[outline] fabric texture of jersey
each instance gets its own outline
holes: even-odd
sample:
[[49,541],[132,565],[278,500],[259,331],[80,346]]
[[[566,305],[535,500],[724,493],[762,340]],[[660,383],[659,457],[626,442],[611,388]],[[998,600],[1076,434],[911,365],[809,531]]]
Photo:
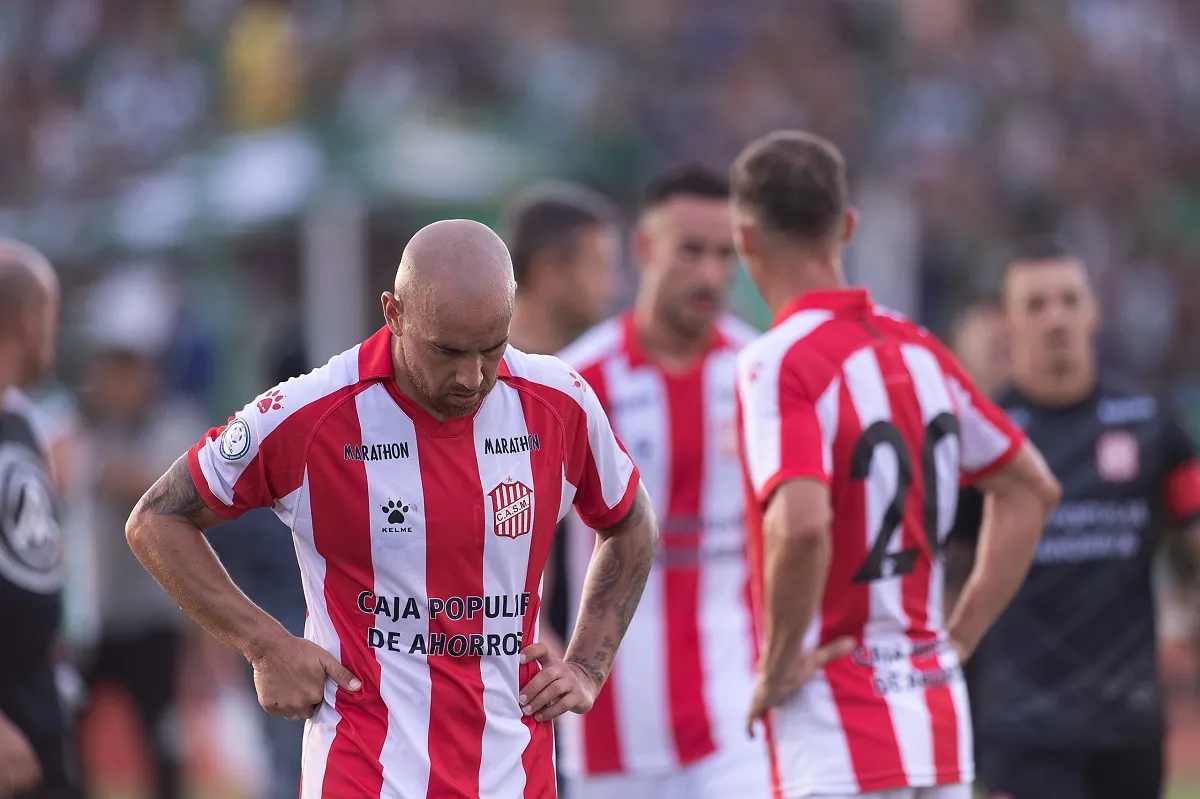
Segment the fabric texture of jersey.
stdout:
[[1019,450],[1024,436],[974,387],[945,348],[919,327],[872,304],[864,290],[846,290],[804,294],[783,311],[771,331],[743,351],[738,360],[739,421],[745,468],[756,621],[761,608],[763,511],[775,488],[792,479],[814,479],[829,485],[833,513],[831,566],[819,612],[804,638],[808,649],[848,634],[860,642],[853,654],[827,665],[797,695],[769,714],[767,729],[777,790],[787,798],[969,783],[973,778],[972,739],[966,693],[956,655],[944,644],[941,542],[953,523],[960,479],[968,483],[1006,464]]
[[[999,399],[1001,406],[1039,448],[1063,488],[1063,498],[1050,515],[1031,570],[1016,597],[984,639],[972,662],[972,685],[981,739],[1054,748],[1120,748],[1143,745],[1163,736],[1163,700],[1158,686],[1153,563],[1158,544],[1168,526],[1200,520],[1200,469],[1193,444],[1163,402],[1104,380],[1081,404],[1059,408],[1041,407],[1013,389]],[[964,497],[964,508],[953,535],[974,539],[979,528],[979,496]]]
[[365,684],[351,694],[327,681],[324,702],[305,730],[302,797],[488,798],[554,796],[553,725],[523,717],[517,702],[519,688],[536,672],[537,664],[519,665],[519,650],[536,640],[542,572],[556,524],[573,504],[586,522],[600,529],[622,520],[635,499],[638,476],[587,382],[556,358],[507,351],[493,390],[472,416],[439,421],[401,393],[392,378],[391,335],[384,327],[368,341],[332,359],[327,365],[265,393],[188,451],[191,474],[210,509],[228,518],[259,506],[270,506],[293,531],[309,612],[305,636],[325,648]]
[[[574,776],[672,773],[745,738],[744,718],[753,690],[753,646],[745,555],[744,507],[736,445],[735,362],[737,351],[754,337],[754,330],[730,316],[719,321],[709,351],[687,373],[669,374],[648,360],[639,346],[630,316],[624,316],[599,325],[560,355],[588,379],[636,463],[660,521],[658,557],[604,689],[589,714],[563,717],[561,759],[563,771]],[[574,514],[568,520],[566,581],[573,620],[595,537]]]

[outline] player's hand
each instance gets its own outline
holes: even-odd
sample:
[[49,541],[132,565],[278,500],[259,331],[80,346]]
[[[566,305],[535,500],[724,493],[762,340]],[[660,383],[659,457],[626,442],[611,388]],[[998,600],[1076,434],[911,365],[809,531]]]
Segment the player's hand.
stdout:
[[39,763],[32,747],[25,735],[4,715],[0,713],[0,797],[14,796],[37,786],[43,780]]
[[753,739],[755,723],[764,717],[769,710],[777,706],[794,694],[820,669],[830,662],[851,653],[858,643],[853,637],[843,636],[813,650],[805,652],[795,659],[790,670],[781,679],[773,681],[760,669],[756,680],[753,698],[747,721],[747,732]]
[[582,714],[590,710],[602,685],[580,665],[566,661],[555,655],[547,644],[540,642],[526,647],[521,653],[521,664],[535,660],[542,666],[541,670],[522,687],[518,700],[524,715],[531,715],[539,722],[549,721],[569,711]]
[[956,654],[959,664],[965,664],[973,653],[974,647],[970,646],[962,641],[951,636],[947,640],[948,647]]
[[284,717],[291,721],[312,717],[323,700],[326,678],[331,679],[344,690],[354,692],[362,688],[361,682],[322,647],[310,641],[283,633],[260,655],[250,660],[254,671],[254,682],[260,706],[269,714]]

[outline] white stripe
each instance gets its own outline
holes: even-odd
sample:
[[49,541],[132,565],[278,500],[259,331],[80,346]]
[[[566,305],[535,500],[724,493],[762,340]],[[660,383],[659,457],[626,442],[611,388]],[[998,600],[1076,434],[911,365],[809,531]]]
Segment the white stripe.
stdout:
[[[294,540],[308,611],[305,627],[305,638],[318,644],[340,661],[340,645],[326,606],[324,588],[326,563],[313,544],[311,509],[309,502],[308,477],[306,472],[301,488],[295,493],[295,511]],[[305,723],[302,753],[302,799],[320,799],[329,752],[340,716],[335,707],[336,687],[327,680],[323,703],[313,718]]]
[[[428,736],[431,695],[431,679],[426,657],[420,653],[408,654],[415,637],[428,635],[426,576],[425,506],[414,423],[402,412],[381,383],[360,392],[355,398],[363,445],[411,442],[410,457],[364,462],[371,526],[371,554],[374,571],[373,591],[377,597],[386,597],[394,615],[403,616],[392,606],[396,597],[415,598],[422,617],[393,619],[385,614],[374,615],[374,626],[383,636],[385,646],[371,651],[381,666],[380,695],[389,712],[387,731],[380,756],[383,772],[383,798],[422,795],[428,784],[430,767]],[[393,523],[388,518],[393,503],[401,509],[405,521]],[[398,651],[390,651],[393,642]]]
[[784,358],[795,344],[831,318],[832,314],[825,311],[805,311],[791,317],[744,349],[738,357],[737,384],[742,403],[743,436],[749,474],[755,493],[761,492],[770,479],[778,473],[782,460],[781,423],[779,403],[779,375]]
[[818,673],[792,698],[771,714],[780,779],[785,796],[806,796],[819,790],[824,793],[850,796],[859,794],[859,786],[840,714],[824,673]]
[[[924,690],[890,691],[886,697],[904,769],[910,780],[927,775],[932,770],[933,754],[929,715]],[[899,472],[898,454],[890,446],[878,446],[873,452],[869,476],[866,481],[866,545],[869,552],[879,535],[891,535],[887,548],[890,554],[904,549],[903,520],[896,531],[881,529],[883,517],[896,492]],[[848,357],[843,367],[846,383],[863,431],[879,420],[891,421],[892,415],[885,382],[874,349],[865,348]],[[904,632],[909,624],[903,605],[903,576],[874,580],[869,585],[870,617],[864,630],[864,644],[868,647],[909,646]],[[880,663],[875,666],[875,675],[895,669],[907,672],[912,666],[906,661],[901,663]],[[919,461],[912,468],[919,468]]]
[[[701,495],[701,516],[705,520],[700,555],[699,627],[703,673],[703,689],[713,736],[719,749],[737,745],[745,740],[745,713],[752,697],[754,674],[751,626],[746,594],[748,575],[745,554],[744,500],[736,444],[734,393],[735,381],[735,352],[725,351],[710,355],[704,367],[704,471]],[[765,760],[765,748],[754,750]]]
[[[527,428],[519,392],[500,383],[481,408],[474,422],[475,447],[484,498],[483,540],[484,544],[483,592],[485,596],[499,597],[520,594],[525,590],[533,534],[522,522],[519,514],[497,527],[493,526],[496,509],[488,492],[501,485],[502,503],[511,504],[525,492],[518,486],[505,484],[512,479],[532,490],[535,486],[529,452],[498,455],[485,455],[485,443],[488,437],[521,437],[535,432],[545,436],[545,431]],[[511,656],[486,654],[479,661],[484,690],[483,702],[486,719],[483,735],[479,787],[479,799],[507,799],[520,796],[525,788],[526,778],[520,753],[529,745],[530,737],[517,702],[519,691],[519,658]],[[483,634],[503,636],[521,631],[523,617],[484,618]],[[524,529],[524,533],[513,538],[511,533]],[[539,501],[535,490],[530,503]]]
[[[622,762],[629,771],[674,768],[677,764],[667,691],[666,612],[665,585],[661,568],[657,563],[651,570],[643,595],[620,648],[616,663],[619,672],[612,685]],[[613,359],[606,363],[605,380],[613,413],[613,424],[636,462],[659,520],[665,520],[670,493],[670,423],[668,418],[666,388],[659,372],[650,366],[629,370],[624,359]],[[638,403],[622,402],[622,398],[639,398]]]
[[957,401],[962,431],[961,454],[963,471],[970,473],[982,471],[992,464],[1010,448],[1011,442],[1007,435],[988,420],[975,405],[968,389],[952,378],[947,382]]

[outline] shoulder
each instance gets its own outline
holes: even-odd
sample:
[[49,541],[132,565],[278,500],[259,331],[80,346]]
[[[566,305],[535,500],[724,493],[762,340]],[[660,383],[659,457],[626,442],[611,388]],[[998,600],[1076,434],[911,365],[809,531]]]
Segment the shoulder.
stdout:
[[578,369],[588,369],[621,352],[624,339],[624,326],[622,317],[614,317],[592,328],[558,353],[556,357]]
[[833,318],[833,314],[824,310],[806,310],[791,316],[779,325],[764,333],[742,349],[738,356],[737,365],[739,385],[757,382],[757,376],[766,373],[778,375],[787,356],[798,348],[803,348],[810,340],[810,336]]
[[520,390],[530,391],[535,395],[557,406],[559,397],[569,397],[578,406],[585,408],[586,382],[575,368],[557,356],[529,354],[509,347],[504,357],[504,368],[501,373],[500,380]]
[[747,346],[757,339],[763,333],[740,318],[731,314],[725,314],[717,321],[717,329],[730,348],[740,350]]

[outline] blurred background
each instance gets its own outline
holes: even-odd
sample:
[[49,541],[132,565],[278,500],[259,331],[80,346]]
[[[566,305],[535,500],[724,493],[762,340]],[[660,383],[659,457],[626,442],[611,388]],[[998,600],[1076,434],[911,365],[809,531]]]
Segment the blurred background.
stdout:
[[[993,288],[1006,244],[1018,236],[1054,232],[1076,245],[1093,271],[1106,308],[1101,354],[1109,367],[1175,399],[1194,432],[1200,431],[1200,269],[1200,3],[1178,0],[511,0],[1,0],[0,16],[0,233],[29,241],[52,258],[66,283],[59,380],[39,396],[65,471],[71,578],[66,652],[82,679],[63,678],[84,711],[83,745],[90,786],[103,797],[147,796],[154,781],[200,796],[296,796],[270,767],[299,745],[298,728],[263,725],[244,664],[197,633],[133,561],[123,542],[123,522],[137,497],[187,445],[263,389],[350,346],[379,325],[378,300],[411,233],[434,219],[462,215],[495,225],[504,202],[528,183],[547,178],[576,180],[601,190],[629,211],[648,173],[670,162],[695,158],[722,169],[748,140],[777,127],[804,127],[833,139],[845,152],[862,223],[848,269],[882,301],[943,333],[963,303]],[[1197,698],[1195,597],[1164,568],[1163,660],[1174,723],[1172,764],[1178,796],[1200,795],[1200,702]],[[267,513],[213,538],[239,584],[281,618],[304,619],[290,541]],[[735,293],[735,311],[763,326],[766,312],[743,276]],[[634,272],[626,256],[619,299],[628,300]]]

